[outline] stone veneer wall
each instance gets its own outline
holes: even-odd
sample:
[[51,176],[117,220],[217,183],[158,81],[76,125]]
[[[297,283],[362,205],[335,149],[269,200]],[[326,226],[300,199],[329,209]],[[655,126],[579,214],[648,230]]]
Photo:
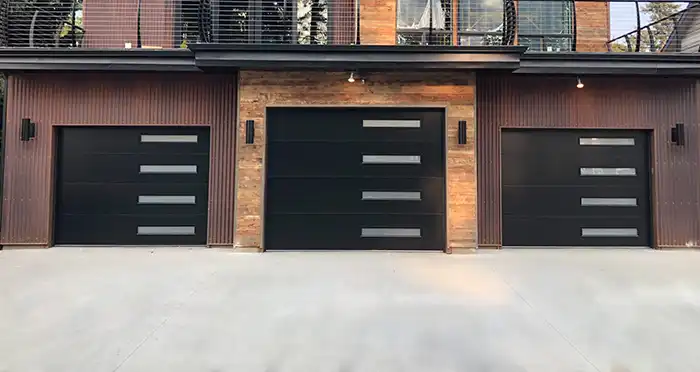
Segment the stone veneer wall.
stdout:
[[[447,142],[447,199],[448,209],[447,237],[450,248],[470,248],[476,245],[475,114],[474,109],[475,80],[472,74],[458,72],[452,73],[378,73],[367,76],[367,83],[347,83],[347,73],[309,72],[240,71],[239,88],[239,123],[237,156],[236,247],[243,249],[249,248],[262,249],[263,215],[265,132],[265,108],[271,106],[383,106],[410,107],[421,106],[446,108]],[[466,120],[468,124],[468,139],[466,145],[457,145],[457,129],[459,120]],[[256,124],[256,138],[254,144],[245,144],[245,121],[253,119]]]

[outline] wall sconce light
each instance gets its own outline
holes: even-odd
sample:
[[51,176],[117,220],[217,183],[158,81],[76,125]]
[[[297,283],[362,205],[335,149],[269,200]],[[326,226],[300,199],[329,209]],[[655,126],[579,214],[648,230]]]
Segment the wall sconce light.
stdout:
[[581,80],[580,77],[577,77],[577,83],[576,87],[579,89],[585,88],[584,87],[584,85]]
[[682,123],[676,123],[674,127],[671,128],[671,142],[679,146],[684,146],[685,144],[685,135],[684,124]]
[[254,142],[254,136],[255,126],[254,128],[255,123],[254,120],[246,120],[245,133],[245,143],[248,144],[253,144]]
[[467,125],[466,121],[462,120],[458,122],[458,144],[462,145],[466,144],[467,138]]
[[28,118],[24,118],[21,120],[20,133],[20,141],[29,141],[36,137],[36,125]]
[[353,83],[359,79],[363,85],[366,81],[364,75],[360,75],[360,73],[354,71],[350,73],[350,75],[347,80],[349,83]]

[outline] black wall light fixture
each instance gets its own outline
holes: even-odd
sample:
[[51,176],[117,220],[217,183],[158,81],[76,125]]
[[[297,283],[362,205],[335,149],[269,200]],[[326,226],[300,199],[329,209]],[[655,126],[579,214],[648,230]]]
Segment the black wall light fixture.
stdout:
[[245,143],[248,144],[253,144],[254,142],[254,138],[255,124],[254,120],[246,120],[245,133]]
[[676,123],[674,127],[671,128],[671,142],[679,146],[684,146],[685,144],[685,133],[684,124],[682,123]]
[[466,144],[467,138],[467,125],[466,121],[462,120],[458,122],[458,144],[462,145]]
[[36,137],[36,127],[35,123],[31,122],[31,120],[27,118],[23,118],[21,121],[20,132],[20,141],[29,141]]

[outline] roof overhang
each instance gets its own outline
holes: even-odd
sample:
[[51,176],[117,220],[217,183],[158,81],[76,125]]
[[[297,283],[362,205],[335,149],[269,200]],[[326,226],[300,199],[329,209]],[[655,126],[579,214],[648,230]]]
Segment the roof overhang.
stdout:
[[496,47],[414,46],[383,46],[361,45],[335,46],[300,45],[201,44],[194,44],[189,47],[194,53],[196,66],[204,70],[224,68],[273,70],[320,70],[338,70],[359,69],[386,70],[400,68],[406,70],[450,70],[501,69],[514,70],[520,66],[520,58],[527,48],[518,46]]
[[51,70],[56,71],[170,71],[174,72],[201,71],[195,66],[193,54],[190,50],[120,49],[77,49],[55,48],[0,48],[0,71],[6,72],[21,71]]
[[245,69],[268,70],[396,70],[406,71],[471,70],[499,70],[507,73],[550,75],[609,75],[700,76],[700,53],[525,53],[526,48],[516,46],[498,47],[404,46],[368,46],[258,45],[196,44],[187,49],[168,50],[134,49],[77,49],[55,48],[0,48],[0,72],[27,71],[83,71],[180,72],[223,71]]
[[520,67],[513,72],[517,74],[578,74],[623,75],[700,76],[700,53],[584,53],[572,52],[570,53],[524,53],[521,59]]

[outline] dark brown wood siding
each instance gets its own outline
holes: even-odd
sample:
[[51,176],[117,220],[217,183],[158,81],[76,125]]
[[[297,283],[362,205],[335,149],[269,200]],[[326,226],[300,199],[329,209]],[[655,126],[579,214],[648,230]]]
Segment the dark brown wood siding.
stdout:
[[[576,77],[558,77],[483,75],[477,78],[477,148],[478,242],[481,247],[501,246],[501,223],[500,128],[575,128],[638,129],[651,131],[652,179],[653,242],[655,247],[669,247],[700,246],[700,174],[697,169],[700,162],[699,130],[700,86],[698,80],[689,78],[605,77],[582,77],[585,88],[576,89]],[[678,121],[686,124],[687,144],[682,147],[670,144],[670,128]]]
[[[1,243],[5,245],[48,245],[52,244],[55,127],[63,125],[106,126],[130,125],[194,125],[211,127],[211,146],[208,227],[208,245],[232,245],[234,241],[235,186],[236,90],[237,79],[234,75],[176,74],[95,74],[87,73],[65,74],[36,74],[11,75],[8,83],[7,122],[4,141],[5,155],[2,224],[0,234]],[[28,143],[19,141],[19,126],[21,118],[29,118],[37,124],[36,138]]]

